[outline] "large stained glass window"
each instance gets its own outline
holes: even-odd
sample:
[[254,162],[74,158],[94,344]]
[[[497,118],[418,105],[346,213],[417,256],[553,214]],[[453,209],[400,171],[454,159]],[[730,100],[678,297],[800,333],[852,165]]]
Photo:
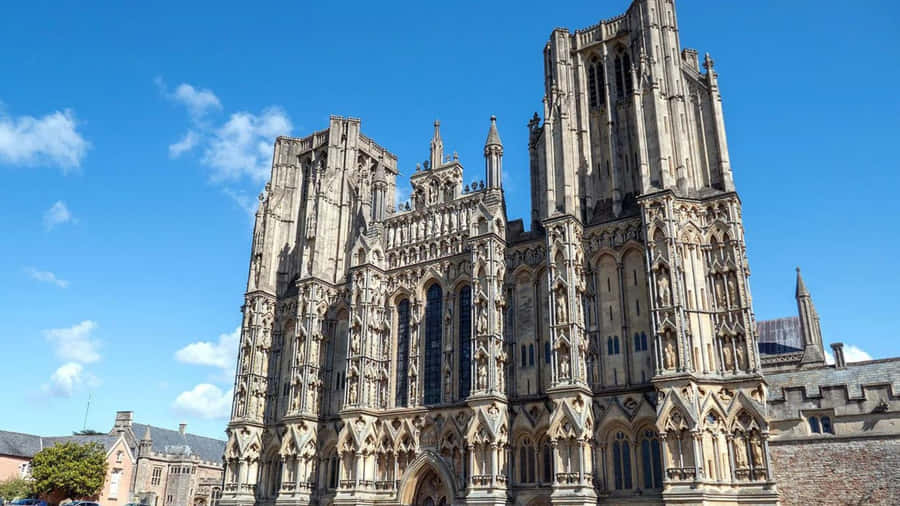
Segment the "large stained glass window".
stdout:
[[409,329],[410,305],[409,300],[404,299],[397,306],[397,364],[396,391],[395,406],[408,406],[408,373],[409,351]]
[[434,284],[427,290],[425,324],[425,352],[424,375],[424,404],[436,404],[440,402],[441,390],[441,365],[442,323],[442,290],[438,284]]
[[458,299],[459,315],[459,376],[460,386],[459,395],[461,399],[468,397],[471,387],[471,286],[465,286],[460,290]]

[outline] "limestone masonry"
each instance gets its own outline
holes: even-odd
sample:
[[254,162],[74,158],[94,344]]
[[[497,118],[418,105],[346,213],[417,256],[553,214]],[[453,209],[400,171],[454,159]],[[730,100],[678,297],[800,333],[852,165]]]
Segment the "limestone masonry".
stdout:
[[735,190],[714,61],[680,45],[672,0],[635,0],[624,14],[581,30],[554,29],[544,48],[544,109],[528,123],[532,210],[528,222],[507,219],[501,174],[504,146],[492,116],[484,148],[484,182],[464,187],[460,157],[446,155],[438,121],[434,123],[429,160],[414,170],[410,203],[394,208],[398,158],[361,132],[360,119],[332,117],[327,127],[304,138],[277,138],[271,174],[256,215],[225,465],[222,506],[333,504],[423,505],[754,504],[897,504],[900,360],[846,364],[839,344],[834,349],[836,365],[826,365],[819,319],[802,278],[797,274],[798,317],[756,324],[753,312],[740,200]]

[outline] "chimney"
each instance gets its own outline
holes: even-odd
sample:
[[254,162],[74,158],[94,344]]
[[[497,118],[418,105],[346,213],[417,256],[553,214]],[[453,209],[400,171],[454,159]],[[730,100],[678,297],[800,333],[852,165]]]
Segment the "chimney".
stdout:
[[114,432],[123,432],[132,427],[133,417],[133,411],[117,411],[114,426]]
[[186,424],[187,423],[180,423],[179,426],[179,432],[182,436],[185,434]]
[[833,352],[835,363],[835,367],[838,369],[842,369],[846,368],[846,364],[845,359],[843,348],[843,343],[832,343],[831,345]]

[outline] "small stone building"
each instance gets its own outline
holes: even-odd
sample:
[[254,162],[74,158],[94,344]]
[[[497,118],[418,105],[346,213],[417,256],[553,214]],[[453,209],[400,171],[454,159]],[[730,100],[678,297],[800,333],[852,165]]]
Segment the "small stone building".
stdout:
[[109,434],[121,434],[135,455],[136,463],[132,489],[133,500],[150,506],[206,506],[216,504],[221,495],[223,475],[222,460],[225,442],[220,440],[187,433],[185,424],[180,424],[177,431],[133,422],[132,411],[119,411],[116,415],[115,425]]

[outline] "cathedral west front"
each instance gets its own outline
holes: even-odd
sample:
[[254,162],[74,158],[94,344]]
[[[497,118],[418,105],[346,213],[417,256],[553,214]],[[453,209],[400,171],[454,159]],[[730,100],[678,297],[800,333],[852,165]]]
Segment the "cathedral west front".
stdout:
[[[231,417],[222,505],[415,505],[776,504],[780,501],[773,422],[778,415],[783,430],[808,430],[809,420],[773,409],[755,322],[739,197],[732,176],[719,87],[712,57],[681,47],[672,0],[635,0],[624,14],[580,30],[554,29],[544,48],[544,108],[529,121],[531,217],[508,219],[502,182],[504,148],[496,118],[486,123],[483,182],[466,185],[460,158],[445,148],[438,121],[433,126],[428,160],[414,169],[410,201],[396,207],[398,157],[363,133],[361,120],[332,116],[326,128],[303,138],[277,138],[271,173],[256,214]],[[797,295],[803,349],[778,363],[779,371],[825,369],[821,333],[812,303]],[[815,426],[838,424],[835,407],[824,416],[819,402]]]

